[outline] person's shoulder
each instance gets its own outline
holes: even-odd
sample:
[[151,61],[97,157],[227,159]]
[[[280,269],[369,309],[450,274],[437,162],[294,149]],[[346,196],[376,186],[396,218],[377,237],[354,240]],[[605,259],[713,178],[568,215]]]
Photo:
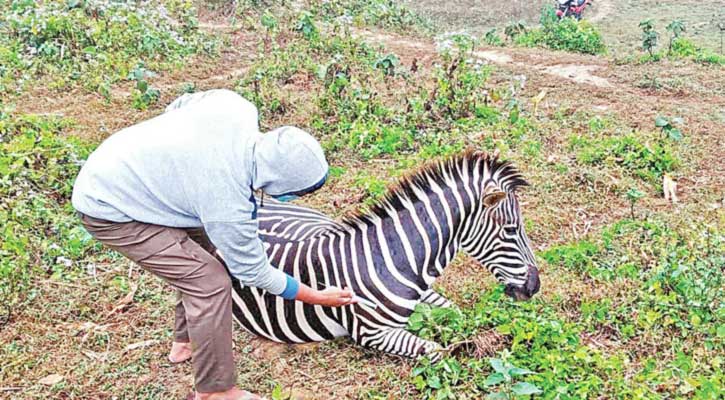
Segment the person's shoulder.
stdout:
[[208,92],[208,93],[205,97],[209,99],[209,106],[218,111],[231,116],[240,117],[244,122],[253,121],[258,121],[258,111],[255,105],[237,93],[227,89],[216,89]]

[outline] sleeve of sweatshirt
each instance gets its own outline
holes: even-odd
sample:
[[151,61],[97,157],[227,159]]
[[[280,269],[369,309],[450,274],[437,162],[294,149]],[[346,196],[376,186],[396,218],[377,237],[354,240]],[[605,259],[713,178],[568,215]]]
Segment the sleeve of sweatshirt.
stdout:
[[227,264],[231,275],[240,280],[242,284],[263,289],[275,295],[279,295],[286,299],[295,299],[300,285],[296,280],[282,271],[271,266],[264,250],[262,242],[257,233],[258,223],[256,219],[251,219],[246,221],[222,222],[208,222],[204,224],[207,234],[220,253]]

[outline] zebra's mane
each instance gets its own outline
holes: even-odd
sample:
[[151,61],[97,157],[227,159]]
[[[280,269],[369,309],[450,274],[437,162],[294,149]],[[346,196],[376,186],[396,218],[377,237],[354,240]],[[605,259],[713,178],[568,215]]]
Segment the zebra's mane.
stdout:
[[[431,194],[432,190],[429,183],[430,179],[443,188],[447,187],[445,175],[452,176],[458,179],[464,167],[468,170],[468,176],[473,176],[474,170],[478,169],[479,175],[483,179],[495,177],[494,181],[504,190],[508,192],[514,192],[518,187],[529,186],[519,170],[508,161],[501,161],[497,154],[492,155],[478,151],[469,150],[448,158],[429,161],[417,170],[403,177],[395,184],[390,187],[384,196],[369,207],[361,208],[342,219],[343,223],[351,224],[369,221],[376,218],[385,218],[389,216],[389,208],[401,212],[405,207],[401,199],[414,200],[418,198],[416,190]],[[484,171],[488,172],[489,177],[484,177]]]

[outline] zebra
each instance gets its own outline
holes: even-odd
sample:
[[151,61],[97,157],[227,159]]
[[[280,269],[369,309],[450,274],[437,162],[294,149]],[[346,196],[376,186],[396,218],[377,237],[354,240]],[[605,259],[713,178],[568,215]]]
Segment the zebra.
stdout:
[[338,308],[310,305],[272,295],[254,287],[245,287],[233,279],[233,314],[238,323],[249,332],[277,342],[300,343],[330,340],[342,336],[350,336],[355,343],[391,354],[417,358],[427,355],[436,361],[440,344],[418,337],[404,328],[417,303],[421,302],[444,307],[453,305],[448,299],[432,290],[431,286],[459,250],[463,250],[488,269],[505,287],[505,294],[520,300],[527,300],[539,290],[540,282],[535,260],[523,224],[515,189],[528,185],[518,170],[511,164],[480,152],[467,152],[460,155],[430,163],[404,179],[382,199],[367,210],[337,221],[315,210],[288,203],[265,201],[258,211],[259,233],[271,263],[307,285],[319,289],[330,286],[347,287],[366,301]]

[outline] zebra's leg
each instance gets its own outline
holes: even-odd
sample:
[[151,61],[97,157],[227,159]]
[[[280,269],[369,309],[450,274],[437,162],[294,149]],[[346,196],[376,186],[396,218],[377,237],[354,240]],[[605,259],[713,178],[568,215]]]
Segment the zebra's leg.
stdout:
[[439,351],[441,347],[438,343],[423,339],[402,328],[388,328],[375,331],[370,331],[352,338],[359,344],[365,347],[376,349],[391,354],[414,358],[421,358],[429,354],[432,362],[437,362],[441,356]]
[[432,288],[424,292],[422,296],[420,301],[427,304],[437,307],[448,308],[453,306],[455,304],[442,295],[436,292]]

